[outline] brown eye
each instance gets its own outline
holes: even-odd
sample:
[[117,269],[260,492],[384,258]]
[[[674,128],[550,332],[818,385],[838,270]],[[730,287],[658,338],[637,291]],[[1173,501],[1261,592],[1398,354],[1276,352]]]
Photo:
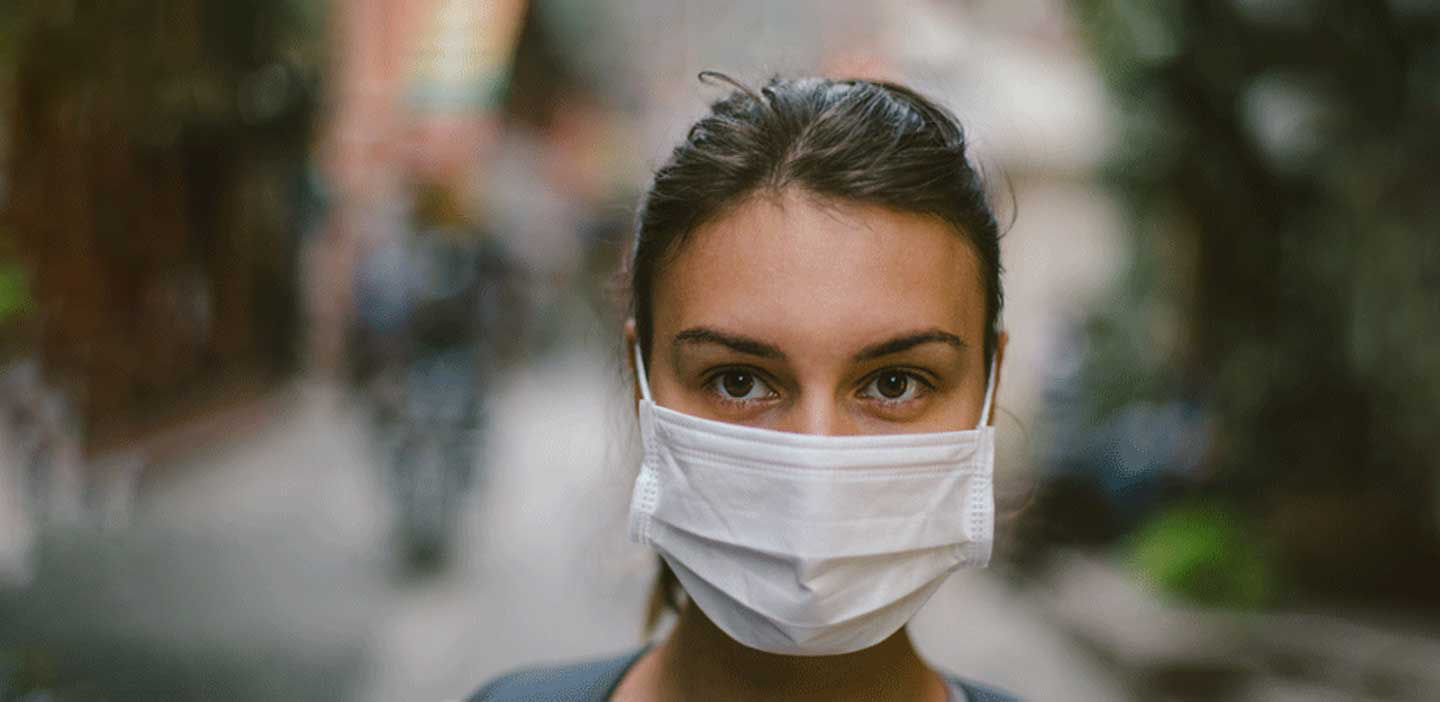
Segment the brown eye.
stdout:
[[753,375],[744,372],[732,371],[722,375],[721,382],[723,390],[732,397],[739,398],[747,396],[754,389],[755,381]]
[[909,388],[910,380],[909,376],[903,373],[895,372],[890,372],[877,377],[876,389],[884,398],[895,399],[904,395]]
[[732,408],[737,405],[751,406],[774,399],[778,396],[758,373],[744,368],[733,367],[713,373],[705,382],[706,390],[718,401],[725,403]]

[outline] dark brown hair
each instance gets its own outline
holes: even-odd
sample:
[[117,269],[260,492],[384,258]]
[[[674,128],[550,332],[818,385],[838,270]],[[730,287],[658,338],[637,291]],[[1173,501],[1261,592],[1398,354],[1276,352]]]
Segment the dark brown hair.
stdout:
[[736,90],[711,105],[710,112],[695,123],[656,174],[640,204],[628,274],[632,314],[643,356],[648,359],[651,345],[653,280],[659,267],[693,230],[758,193],[796,188],[824,197],[938,216],[974,246],[985,279],[986,305],[985,358],[992,356],[1003,299],[1000,281],[999,230],[983,180],[967,158],[965,134],[950,111],[904,86],[882,81],[809,78],[789,80],[774,78],[757,93],[722,74],[703,72],[700,80],[722,80]]
[[[712,105],[658,170],[638,209],[633,252],[627,268],[631,310],[643,358],[649,359],[652,342],[652,288],[657,271],[695,229],[758,194],[778,194],[792,187],[828,199],[887,207],[897,211],[937,216],[970,243],[979,259],[985,287],[986,321],[983,344],[986,359],[994,353],[1003,298],[1000,281],[999,228],[981,175],[967,157],[965,134],[951,112],[907,87],[884,81],[814,78],[772,79],[758,92],[722,74],[703,71],[700,80],[726,83],[734,91]],[[650,617],[652,625],[666,604],[674,607],[677,585],[663,563]]]

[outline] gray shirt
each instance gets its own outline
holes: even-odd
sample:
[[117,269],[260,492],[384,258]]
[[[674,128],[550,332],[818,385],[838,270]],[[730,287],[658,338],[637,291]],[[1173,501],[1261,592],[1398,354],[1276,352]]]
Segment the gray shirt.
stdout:
[[[548,667],[526,669],[504,675],[492,681],[473,695],[468,702],[606,702],[626,673],[647,649],[642,648],[617,657],[603,660]],[[1018,702],[1017,698],[1007,693],[951,675],[942,673],[947,684],[952,702]]]

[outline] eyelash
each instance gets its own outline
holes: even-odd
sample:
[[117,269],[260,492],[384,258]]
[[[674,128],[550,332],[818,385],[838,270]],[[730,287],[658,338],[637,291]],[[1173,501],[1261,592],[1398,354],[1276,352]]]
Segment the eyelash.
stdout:
[[[727,367],[718,369],[706,376],[703,385],[718,401],[735,406],[743,406],[770,399],[777,394],[773,388],[773,384],[764,378],[762,373],[756,369],[748,367]],[[867,375],[860,386],[862,390],[867,389],[874,385],[887,374],[900,374],[917,384],[912,397],[901,399],[886,398],[878,392],[861,396],[865,399],[882,405],[899,406],[916,401],[932,392],[936,389],[936,384],[917,371],[898,367],[886,367]],[[769,390],[769,397],[754,399],[743,399],[731,397],[718,384],[722,382],[726,375],[734,373],[749,375],[754,382]]]

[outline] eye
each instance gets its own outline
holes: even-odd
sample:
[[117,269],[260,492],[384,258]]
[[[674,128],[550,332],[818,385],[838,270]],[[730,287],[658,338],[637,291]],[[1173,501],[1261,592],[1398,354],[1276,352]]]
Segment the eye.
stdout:
[[862,397],[890,404],[897,404],[911,401],[927,393],[932,387],[928,382],[914,373],[896,369],[886,369],[872,376],[859,393]]
[[910,387],[910,379],[907,375],[896,372],[891,372],[879,376],[876,381],[876,389],[883,396],[890,399],[895,399],[903,396]]
[[773,390],[752,371],[738,368],[724,370],[711,377],[707,383],[708,388],[723,400],[733,402],[746,402],[760,400],[775,396]]

